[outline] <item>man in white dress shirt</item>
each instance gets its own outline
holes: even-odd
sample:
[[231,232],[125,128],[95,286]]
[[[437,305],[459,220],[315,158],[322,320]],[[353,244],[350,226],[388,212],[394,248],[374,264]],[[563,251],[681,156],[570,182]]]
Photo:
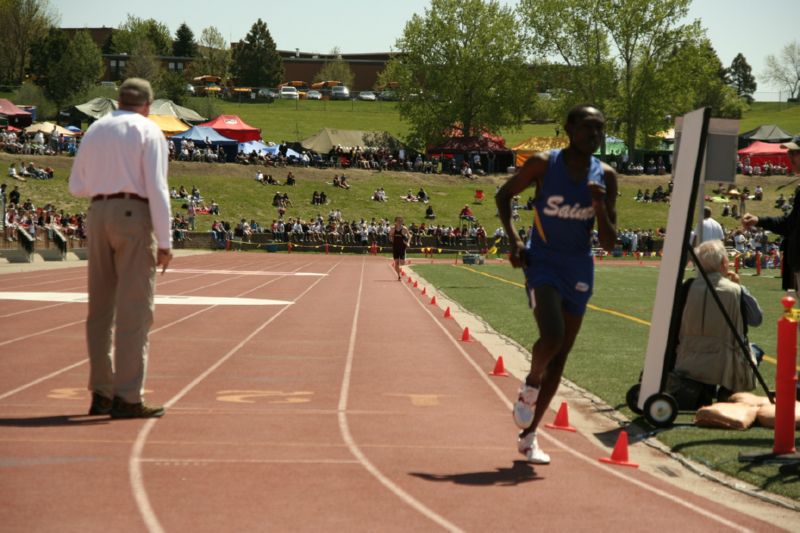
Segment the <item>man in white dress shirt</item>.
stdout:
[[89,389],[93,392],[89,415],[109,414],[114,418],[145,418],[162,416],[165,408],[145,404],[142,397],[147,360],[149,331],[153,321],[155,273],[158,266],[165,271],[171,260],[170,207],[167,182],[168,160],[167,142],[159,128],[147,118],[154,93],[148,81],[130,77],[119,88],[119,109],[95,122],[85,134],[75,160],[69,182],[70,192],[75,196],[92,198],[88,218],[89,266],[89,306],[86,329],[90,366]]
[[[693,246],[698,246],[700,243],[712,240],[719,240],[724,241],[725,235],[724,230],[718,222],[712,218],[712,211],[710,207],[706,206],[704,208],[704,220],[698,224],[693,240]],[[699,234],[702,229],[702,239]]]

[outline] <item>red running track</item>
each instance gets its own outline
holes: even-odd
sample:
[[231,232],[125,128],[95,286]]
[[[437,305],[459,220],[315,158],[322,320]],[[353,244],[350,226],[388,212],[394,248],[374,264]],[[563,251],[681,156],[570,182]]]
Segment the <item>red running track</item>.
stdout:
[[[774,531],[775,527],[664,483],[641,471],[599,464],[600,450],[581,434],[546,433],[541,442],[554,459],[550,466],[532,466],[518,457],[509,406],[517,385],[514,380],[487,377],[494,360],[478,343],[461,343],[457,324],[442,320],[417,290],[395,280],[386,259],[343,256],[221,254],[176,258],[173,271],[158,277],[158,294],[266,298],[294,302],[277,306],[238,306],[158,305],[152,334],[147,400],[168,404],[164,419],[123,421],[84,416],[89,404],[83,323],[85,304],[5,300],[0,313],[0,342],[6,369],[0,377],[0,521],[3,531],[243,531],[266,530],[321,531],[495,530],[525,529],[615,531],[622,529],[709,531],[739,530]],[[85,290],[85,268],[0,276],[0,291],[44,291],[79,292]]]

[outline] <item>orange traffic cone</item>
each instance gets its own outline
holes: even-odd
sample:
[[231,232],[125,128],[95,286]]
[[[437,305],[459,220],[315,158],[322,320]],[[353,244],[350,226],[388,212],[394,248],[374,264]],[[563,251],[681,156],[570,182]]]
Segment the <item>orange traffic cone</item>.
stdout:
[[435,305],[437,304],[435,295],[434,295],[431,300],[430,303],[431,305]]
[[421,293],[422,295],[426,295],[427,294],[426,289],[424,286]]
[[414,281],[413,286],[414,288],[418,288],[418,282],[416,281]]
[[452,318],[450,308],[448,305],[444,313],[444,318]]
[[472,340],[470,336],[469,328],[465,327],[462,334],[461,341],[464,342],[471,342]]
[[400,269],[400,272],[401,276],[405,277],[406,273],[405,273],[404,269]]
[[547,428],[563,430],[574,432],[576,432],[576,428],[570,426],[568,418],[568,406],[567,402],[562,402],[555,419],[552,424],[546,424]]
[[494,367],[493,371],[489,373],[489,375],[496,376],[505,377],[509,377],[509,374],[505,371],[504,366],[503,357],[499,356]]
[[599,458],[599,461],[605,463],[638,468],[639,465],[628,461],[628,437],[627,432],[623,430],[620,433],[610,458]]
[[407,282],[408,280],[408,284],[412,284],[413,281],[411,277],[409,275]]

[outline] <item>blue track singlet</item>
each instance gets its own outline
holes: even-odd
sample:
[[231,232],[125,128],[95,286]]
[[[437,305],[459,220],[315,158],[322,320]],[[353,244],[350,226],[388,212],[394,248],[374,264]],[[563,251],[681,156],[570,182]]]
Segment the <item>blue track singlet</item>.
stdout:
[[533,208],[534,214],[533,227],[527,245],[528,266],[525,270],[528,289],[532,289],[544,285],[554,286],[562,296],[564,309],[572,314],[583,315],[592,292],[594,268],[591,253],[591,235],[595,216],[588,182],[604,183],[604,170],[599,160],[592,156],[587,174],[579,183],[573,180],[565,164],[563,150],[552,150],[549,157],[547,172],[537,190]]

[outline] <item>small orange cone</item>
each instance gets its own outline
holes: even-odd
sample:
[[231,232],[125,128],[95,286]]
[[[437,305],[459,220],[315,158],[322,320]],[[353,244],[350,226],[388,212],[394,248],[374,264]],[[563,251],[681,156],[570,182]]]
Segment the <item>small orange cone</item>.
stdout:
[[431,300],[430,303],[431,305],[435,305],[437,304],[435,295],[434,295]]
[[448,305],[444,313],[444,318],[452,318],[450,308]]
[[547,428],[563,430],[574,432],[576,432],[576,428],[570,426],[568,418],[568,406],[567,402],[562,402],[555,419],[552,424],[546,424]]
[[464,342],[471,342],[472,340],[470,336],[469,328],[465,327],[462,334],[461,341]]
[[405,277],[406,273],[405,273],[404,269],[400,269],[400,272],[401,276]]
[[411,277],[409,275],[407,282],[408,280],[408,284],[412,284],[413,281]]
[[493,371],[489,373],[489,375],[496,376],[505,377],[509,377],[509,374],[505,371],[504,366],[503,357],[499,356],[494,367]]
[[426,295],[427,294],[426,289],[424,286],[421,293],[422,295]]
[[414,288],[418,288],[418,282],[416,281],[414,281],[413,286]]
[[640,465],[628,461],[628,437],[627,432],[623,430],[620,433],[610,458],[599,458],[599,461],[605,463],[638,468]]

